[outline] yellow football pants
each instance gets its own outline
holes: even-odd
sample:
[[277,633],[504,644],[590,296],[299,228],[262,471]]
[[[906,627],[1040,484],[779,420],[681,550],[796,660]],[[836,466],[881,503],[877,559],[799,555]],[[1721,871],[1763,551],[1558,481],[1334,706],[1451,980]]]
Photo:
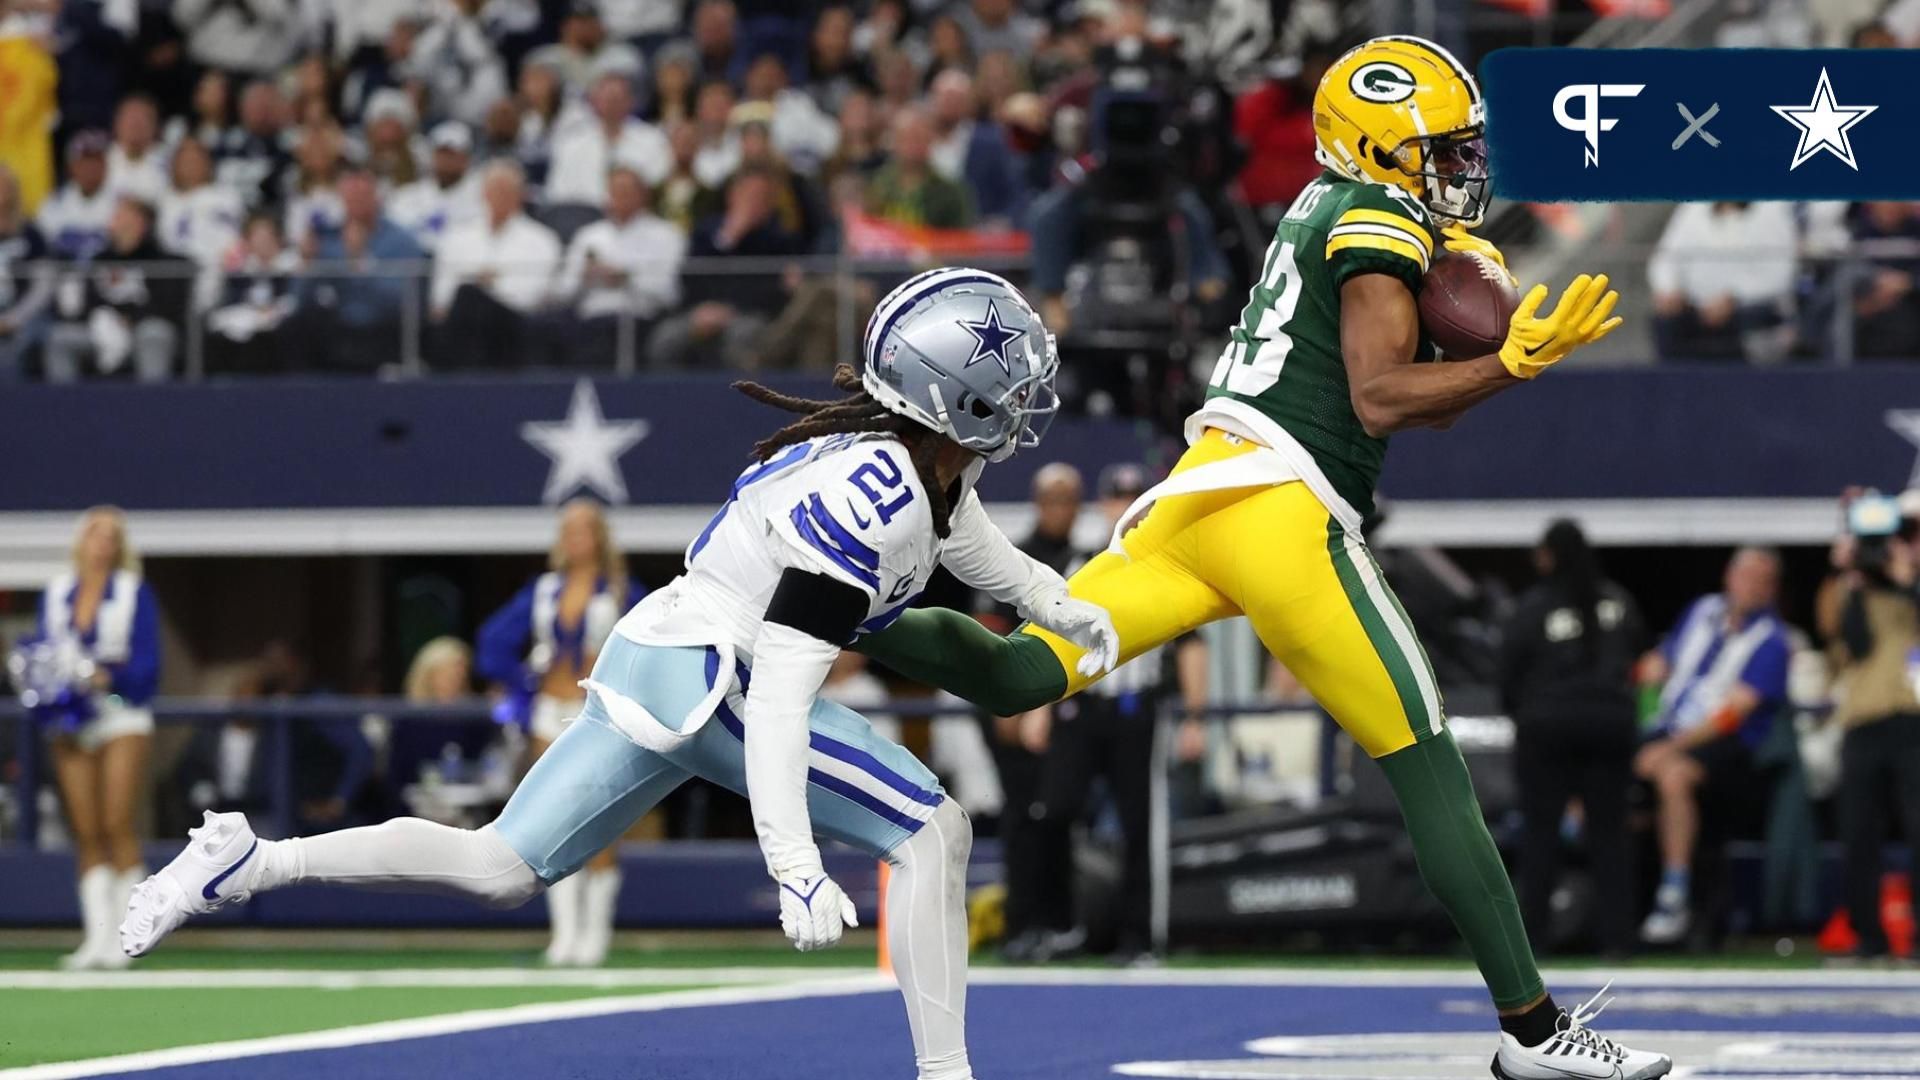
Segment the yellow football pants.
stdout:
[[[1305,484],[1298,482],[1180,495],[1160,499],[1123,541],[1125,555],[1108,551],[1096,557],[1069,580],[1071,594],[1108,609],[1121,638],[1123,662],[1206,623],[1245,613],[1264,644],[1371,757],[1381,757],[1441,732],[1443,708],[1430,665],[1407,618],[1360,536],[1343,528]],[[1255,450],[1253,443],[1211,429],[1179,460],[1176,473]],[[1025,631],[1046,640],[1068,674],[1070,695],[1092,683],[1074,669],[1082,650],[1056,635],[1030,625]]]

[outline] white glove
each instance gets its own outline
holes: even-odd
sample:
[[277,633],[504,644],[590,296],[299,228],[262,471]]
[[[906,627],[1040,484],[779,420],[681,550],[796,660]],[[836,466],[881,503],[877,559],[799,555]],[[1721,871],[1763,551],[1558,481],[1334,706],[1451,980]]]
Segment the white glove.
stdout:
[[1103,607],[1072,597],[1062,590],[1035,606],[1027,615],[1036,624],[1068,640],[1085,651],[1076,666],[1080,675],[1092,679],[1117,664],[1121,648],[1119,636],[1108,611]]
[[807,952],[834,947],[840,940],[845,927],[858,927],[854,904],[834,881],[823,872],[802,875],[795,874],[778,879],[781,927],[798,951]]

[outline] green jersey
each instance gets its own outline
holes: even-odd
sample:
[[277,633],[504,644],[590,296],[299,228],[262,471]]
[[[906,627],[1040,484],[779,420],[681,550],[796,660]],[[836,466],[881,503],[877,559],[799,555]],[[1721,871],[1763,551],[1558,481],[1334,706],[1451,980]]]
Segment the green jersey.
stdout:
[[[1231,339],[1213,372],[1207,397],[1236,399],[1270,418],[1312,457],[1336,493],[1361,515],[1369,513],[1387,442],[1366,433],[1353,408],[1341,348],[1340,289],[1347,279],[1362,273],[1384,273],[1400,279],[1417,295],[1434,250],[1434,228],[1425,208],[1397,188],[1355,182],[1325,172],[1302,191],[1282,219]],[[1432,351],[1423,334],[1419,351],[1427,357]]]

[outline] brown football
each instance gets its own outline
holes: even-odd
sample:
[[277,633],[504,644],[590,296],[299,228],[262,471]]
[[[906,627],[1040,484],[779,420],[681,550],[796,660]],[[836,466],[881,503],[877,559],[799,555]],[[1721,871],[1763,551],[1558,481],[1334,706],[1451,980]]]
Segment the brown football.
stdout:
[[1418,301],[1420,322],[1444,360],[1465,360],[1497,352],[1505,340],[1509,324],[1520,297],[1504,272],[1490,260],[1462,253],[1448,252],[1436,259],[1426,275]]

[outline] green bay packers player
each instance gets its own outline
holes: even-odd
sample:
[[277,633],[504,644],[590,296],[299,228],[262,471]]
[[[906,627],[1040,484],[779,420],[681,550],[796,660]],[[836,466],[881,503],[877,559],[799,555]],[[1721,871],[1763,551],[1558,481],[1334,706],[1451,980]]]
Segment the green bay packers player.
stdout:
[[[1244,613],[1268,647],[1384,770],[1398,796],[1423,875],[1467,941],[1501,1015],[1502,1033],[1492,1072],[1508,1080],[1596,1077],[1643,1080],[1670,1072],[1667,1056],[1622,1047],[1586,1026],[1598,1008],[1559,1010],[1546,990],[1524,932],[1513,889],[1483,820],[1424,652],[1359,533],[1392,432],[1447,425],[1472,406],[1531,379],[1620,324],[1606,277],[1578,276],[1546,312],[1544,284],[1525,295],[1497,354],[1434,365],[1420,328],[1415,297],[1437,246],[1472,253],[1505,271],[1497,250],[1466,231],[1482,218],[1488,183],[1482,100],[1472,75],[1444,49],[1416,37],[1375,38],[1343,55],[1325,74],[1315,97],[1316,157],[1326,168],[1284,215],[1201,407],[1186,423],[1190,447],[1168,479],[1140,498],[1118,528],[1112,546],[1070,579],[1071,594],[1110,611],[1128,659],[1209,621]],[[953,612],[912,612],[861,646],[890,665],[1005,715],[1083,690],[1077,645],[1035,626],[1001,638]]]

